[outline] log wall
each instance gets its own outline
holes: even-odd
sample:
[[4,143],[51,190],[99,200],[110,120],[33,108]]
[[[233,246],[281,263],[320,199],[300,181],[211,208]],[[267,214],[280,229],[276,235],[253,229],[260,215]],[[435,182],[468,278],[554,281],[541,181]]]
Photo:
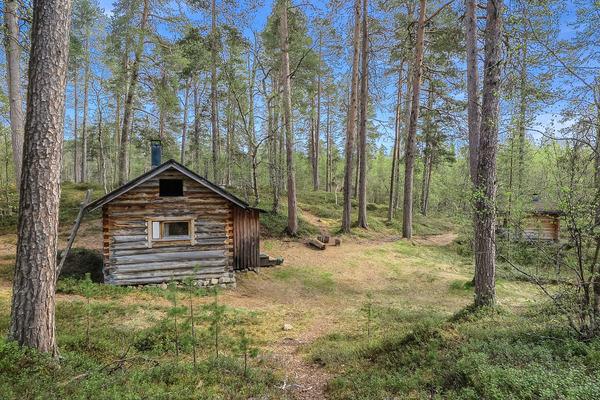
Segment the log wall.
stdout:
[[245,210],[237,207],[233,209],[234,221],[234,266],[235,270],[255,269],[260,267],[260,258],[259,241],[260,237],[259,214],[258,210],[254,209]]
[[[125,285],[162,282],[190,277],[194,279],[216,283],[234,283],[233,273],[234,257],[234,210],[241,209],[227,200],[177,171],[169,170],[141,184],[103,206],[104,264],[105,282],[114,284]],[[195,219],[193,232],[195,240],[165,241],[153,241],[149,246],[148,221],[155,219],[167,219],[173,217],[187,217]],[[159,179],[183,179],[184,197],[159,197]]]
[[526,239],[535,240],[553,240],[555,241],[559,239],[559,218],[551,215],[535,215],[527,218],[524,223],[523,234]]

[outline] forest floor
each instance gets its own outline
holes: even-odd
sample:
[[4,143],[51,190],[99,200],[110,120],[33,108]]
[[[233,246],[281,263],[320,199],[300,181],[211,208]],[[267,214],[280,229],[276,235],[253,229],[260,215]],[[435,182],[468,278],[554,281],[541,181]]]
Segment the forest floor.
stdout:
[[[307,350],[318,339],[339,331],[366,334],[367,318],[363,309],[368,302],[382,306],[439,313],[449,316],[471,302],[471,292],[451,289],[456,282],[465,283],[470,279],[471,266],[448,250],[444,250],[456,237],[456,233],[448,232],[442,234],[416,237],[413,241],[400,240],[395,236],[373,234],[370,238],[344,237],[341,246],[328,247],[325,251],[313,250],[300,241],[264,240],[262,246],[265,253],[285,259],[283,266],[262,269],[257,273],[239,273],[236,290],[223,290],[219,297],[220,302],[233,309],[256,313],[259,322],[249,329],[260,344],[262,361],[276,369],[282,380],[280,388],[283,394],[296,399],[324,399],[327,386],[333,377],[332,373],[307,359]],[[154,311],[137,312],[115,323],[137,329],[151,326],[156,319],[161,317],[169,303],[163,296],[149,295],[143,291],[131,291],[119,297],[119,303],[147,309],[149,300]],[[10,267],[14,261],[16,234],[0,235],[0,301],[3,305],[1,318],[6,320],[10,296]],[[513,306],[522,306],[535,297],[535,290],[531,285],[518,283],[500,285],[500,293]],[[93,220],[83,223],[75,244],[77,248],[100,249],[100,221]],[[60,311],[62,303],[82,300],[81,293],[59,293],[57,306]],[[305,210],[303,217],[323,231],[329,230],[325,221]],[[99,296],[94,302],[115,303],[113,298]],[[211,297],[195,299],[198,305],[210,303]],[[61,246],[66,239],[68,226],[61,229]],[[382,326],[376,329],[383,331],[387,328]]]
[[[251,399],[441,398],[514,398],[587,398],[588,393],[600,393],[600,377],[596,367],[600,362],[600,344],[586,344],[590,349],[583,351],[567,334],[555,339],[560,319],[538,305],[545,304],[536,286],[518,279],[497,279],[498,311],[470,316],[462,314],[473,298],[471,258],[457,254],[457,234],[443,221],[420,226],[420,233],[412,240],[400,240],[396,230],[376,221],[376,228],[342,237],[342,245],[321,251],[310,248],[301,240],[263,239],[260,251],[285,260],[283,265],[237,275],[237,288],[219,291],[218,304],[225,306],[226,317],[221,327],[219,364],[213,356],[210,317],[218,297],[209,293],[191,298],[198,315],[198,353],[202,375],[190,370],[192,354],[185,316],[181,316],[179,330],[173,328],[174,311],[171,291],[156,287],[122,288],[95,284],[92,291],[78,280],[59,280],[57,300],[57,339],[66,363],[59,371],[52,367],[28,369],[31,364],[0,340],[0,379],[10,379],[11,385],[0,389],[0,398],[26,397],[45,398],[190,398]],[[16,235],[8,231],[0,237],[0,331],[8,328]],[[336,233],[339,219],[307,200],[300,204],[303,221],[313,232]],[[84,221],[74,247],[100,249],[101,221],[92,218]],[[244,330],[257,352],[249,361],[250,374],[242,373],[239,336]],[[70,229],[68,223],[60,228],[62,247]],[[179,301],[187,307],[187,291],[178,289]],[[577,397],[565,396],[573,387],[580,391]],[[576,353],[573,346],[580,352],[578,364],[572,364]],[[509,396],[522,390],[523,396]],[[178,339],[179,353],[173,350]],[[586,378],[587,386],[577,383]],[[8,364],[22,366],[13,370]]]

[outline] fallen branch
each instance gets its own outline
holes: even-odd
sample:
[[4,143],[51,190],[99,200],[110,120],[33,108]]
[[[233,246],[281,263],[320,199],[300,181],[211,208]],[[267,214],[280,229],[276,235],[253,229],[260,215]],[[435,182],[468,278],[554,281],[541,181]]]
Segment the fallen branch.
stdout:
[[60,256],[60,261],[57,268],[56,279],[57,281],[59,276],[65,262],[68,254],[74,242],[83,217],[85,212],[85,209],[89,203],[91,196],[91,189],[88,189],[85,196],[83,201],[80,206],[80,209],[74,224],[71,231],[65,248],[62,252]]

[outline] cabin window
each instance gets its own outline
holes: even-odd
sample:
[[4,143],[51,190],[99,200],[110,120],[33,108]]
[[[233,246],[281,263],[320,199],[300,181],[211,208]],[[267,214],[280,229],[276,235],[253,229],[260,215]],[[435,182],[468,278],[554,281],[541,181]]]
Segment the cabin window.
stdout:
[[163,236],[165,239],[172,238],[189,238],[189,221],[185,221],[183,222],[163,222]]
[[183,196],[183,180],[179,179],[159,179],[159,195],[162,197],[178,197]]
[[180,218],[172,220],[164,219],[148,221],[148,244],[150,248],[153,242],[176,241],[185,241],[189,240],[191,244],[194,244],[194,240],[193,229],[195,221],[194,219]]

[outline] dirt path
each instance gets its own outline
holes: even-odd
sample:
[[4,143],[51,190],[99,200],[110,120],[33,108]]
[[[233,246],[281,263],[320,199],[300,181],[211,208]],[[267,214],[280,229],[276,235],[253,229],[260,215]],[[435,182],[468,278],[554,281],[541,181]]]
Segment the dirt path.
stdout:
[[275,344],[272,348],[275,360],[286,369],[286,375],[281,389],[290,393],[294,399],[303,400],[315,400],[326,399],[325,393],[327,384],[333,377],[321,367],[317,365],[306,362],[301,351],[301,347],[314,341],[317,338],[307,339],[297,339],[289,337],[282,340]]

